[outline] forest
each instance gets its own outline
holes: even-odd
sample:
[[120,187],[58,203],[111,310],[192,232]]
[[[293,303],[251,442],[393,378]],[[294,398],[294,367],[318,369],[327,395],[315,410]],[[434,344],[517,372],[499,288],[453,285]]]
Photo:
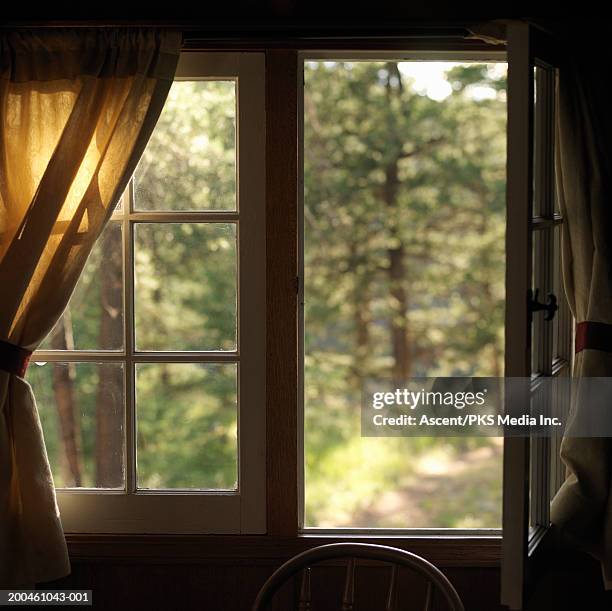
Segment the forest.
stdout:
[[[410,377],[459,376],[503,376],[504,339],[506,64],[446,64],[415,62],[371,61],[347,62],[307,61],[304,68],[304,429],[305,525],[311,527],[425,528],[501,526],[501,440],[496,438],[369,438],[360,436],[360,408],[364,389],[379,381],[399,387]],[[35,358],[27,375],[36,395],[56,487],[124,487],[125,401],[123,350],[126,344],[123,278],[124,241],[122,220],[126,198],[100,237],[62,319],[40,348],[46,350],[92,350],[117,355],[105,361],[43,363]],[[233,222],[136,222],[134,229],[134,347],[136,351],[235,350],[240,336],[237,320],[237,229]],[[135,361],[137,483],[140,488],[231,489],[237,488],[237,369],[235,363],[149,363]],[[234,81],[176,82],[133,179],[133,208],[143,211],[233,210],[236,206],[236,98]]]

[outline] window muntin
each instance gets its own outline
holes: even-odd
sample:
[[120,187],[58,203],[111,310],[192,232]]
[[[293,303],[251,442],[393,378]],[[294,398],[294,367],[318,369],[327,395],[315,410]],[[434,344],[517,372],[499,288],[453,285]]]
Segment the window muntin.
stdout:
[[[41,409],[53,471],[57,472],[58,498],[66,531],[98,532],[261,532],[265,527],[265,309],[264,140],[264,67],[262,54],[185,53],[181,56],[178,71],[160,120],[134,176],[103,235],[112,234],[111,246],[103,236],[90,260],[59,328],[33,358],[36,375],[31,377],[35,391],[44,390]],[[52,415],[59,410],[53,379],[63,380],[73,388],[72,420],[81,426],[71,432]],[[65,464],[79,460],[85,466],[83,477],[74,477]],[[77,330],[74,341],[60,341],[69,326]],[[112,473],[103,477],[108,462],[113,465]],[[193,167],[192,181],[185,177]],[[239,431],[249,430],[248,439]]]
[[[356,62],[324,61],[305,65],[304,130],[305,193],[304,198],[304,429],[305,527],[394,528],[499,527],[501,520],[501,451],[485,457],[482,481],[498,500],[488,503],[464,485],[472,504],[458,498],[451,485],[439,488],[439,497],[431,498],[431,490],[419,494],[425,503],[410,515],[398,481],[411,465],[423,470],[418,484],[428,485],[437,479],[454,459],[441,442],[439,455],[423,461],[417,439],[363,439],[359,432],[360,390],[346,380],[364,378],[361,369],[372,361],[373,345],[386,346],[405,321],[390,322],[393,302],[402,304],[400,291],[392,291],[392,255],[405,247],[398,232],[421,229],[406,214],[426,211],[437,185],[418,184],[418,174],[432,174],[436,156],[452,162],[447,132],[434,117],[451,85],[442,83],[427,92],[422,81],[411,107],[401,105],[397,92],[411,87],[395,71],[384,84],[386,68],[397,70],[397,62]],[[411,294],[411,332],[447,348],[449,301],[459,284],[450,276],[451,287],[440,286],[440,295],[427,288],[427,275],[466,259],[460,248],[463,232],[474,230],[489,240],[489,254],[501,245],[500,270],[491,294],[502,306],[491,310],[498,315],[498,336],[503,336],[505,184],[505,106],[502,100],[498,129],[477,141],[483,147],[494,137],[502,139],[494,154],[487,159],[499,164],[487,178],[498,187],[488,201],[497,203],[498,233],[483,213],[480,225],[474,221],[487,208],[472,198],[473,205],[458,205],[449,217],[462,231],[428,232],[423,240],[410,243],[412,251],[431,249],[441,254],[428,265],[411,266],[429,303],[414,305],[414,290]],[[503,375],[503,344],[498,368],[475,370],[470,366],[450,369],[457,360],[448,348],[431,360],[415,358],[413,375]],[[405,204],[398,206],[384,205],[386,180],[394,168],[406,183],[414,180],[413,208]],[[401,143],[399,168],[383,167],[388,151],[397,148],[400,131],[411,120],[421,124],[422,141]],[[474,104],[466,120],[475,136],[483,124],[476,119],[478,105]],[[468,188],[450,184],[446,195],[469,199]],[[384,375],[402,377],[401,368],[385,362],[380,368]],[[358,507],[365,497],[373,499],[373,505],[390,507],[389,511],[374,511],[377,507]],[[443,513],[452,504],[464,514],[457,520]],[[317,140],[317,129],[326,124],[333,136]],[[375,357],[392,362],[400,354],[390,350]],[[370,168],[360,174],[358,162],[370,156]],[[359,78],[358,71],[371,70],[369,85]],[[482,522],[483,507],[492,507],[491,520]],[[366,348],[361,340],[374,334],[378,339]],[[325,81],[325,71],[332,72],[339,65],[341,69]],[[341,201],[337,192],[354,191]],[[431,218],[441,211],[430,204]],[[358,308],[368,293],[367,308]],[[476,292],[472,297],[480,300],[486,292]],[[438,315],[427,322],[427,311]],[[381,482],[391,472],[393,481]],[[423,70],[435,64],[416,65]],[[368,256],[368,248],[380,258]],[[326,318],[335,324],[320,324]]]

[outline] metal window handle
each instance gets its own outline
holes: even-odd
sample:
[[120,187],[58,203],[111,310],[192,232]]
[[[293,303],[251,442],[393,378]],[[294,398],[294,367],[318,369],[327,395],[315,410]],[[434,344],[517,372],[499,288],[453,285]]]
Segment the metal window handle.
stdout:
[[538,301],[539,288],[532,293],[529,289],[528,305],[530,316],[535,312],[540,311],[545,311],[544,320],[551,321],[554,317],[558,309],[557,297],[552,293],[548,293],[546,303],[542,303]]

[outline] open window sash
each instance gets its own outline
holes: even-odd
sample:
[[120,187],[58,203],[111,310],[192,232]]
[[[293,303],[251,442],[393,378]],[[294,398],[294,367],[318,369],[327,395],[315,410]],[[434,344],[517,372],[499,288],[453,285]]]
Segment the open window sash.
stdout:
[[[543,297],[552,287],[552,271],[555,260],[555,224],[562,221],[555,210],[554,151],[554,108],[557,52],[553,43],[545,34],[527,23],[510,22],[507,29],[508,77],[507,243],[507,271],[505,376],[532,379],[532,390],[525,389],[524,404],[529,404],[539,381],[555,374],[552,324],[532,316],[530,302],[535,288]],[[504,440],[504,483],[501,599],[504,605],[514,610],[523,609],[531,588],[538,579],[538,568],[546,556],[550,540],[550,499],[556,472],[557,442],[548,438],[508,438]],[[541,226],[551,228],[534,237]]]

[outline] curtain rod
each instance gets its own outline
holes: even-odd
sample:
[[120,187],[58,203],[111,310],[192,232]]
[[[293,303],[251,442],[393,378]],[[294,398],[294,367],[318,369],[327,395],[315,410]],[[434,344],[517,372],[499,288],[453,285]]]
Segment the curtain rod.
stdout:
[[235,23],[231,25],[217,24],[205,26],[194,22],[162,21],[156,20],[146,21],[72,21],[37,21],[5,22],[0,24],[0,30],[79,28],[154,27],[183,31],[183,49],[259,49],[268,48],[323,49],[327,48],[348,49],[362,48],[399,49],[408,43],[417,47],[421,44],[423,49],[434,46],[480,51],[501,48],[481,41],[468,39],[470,32],[466,23],[415,23],[401,29],[397,24],[368,27],[359,24],[338,26],[328,24],[324,26],[304,25],[297,27],[292,24],[276,25]]
[[188,21],[178,20],[132,20],[128,19],[114,20],[4,20],[0,25],[4,29],[35,29],[143,27],[175,29],[187,32],[197,32],[226,37],[235,37],[237,32],[250,34],[262,32],[268,35],[279,34],[321,38],[326,37],[352,36],[363,37],[374,36],[378,37],[428,36],[434,35],[438,37],[457,36],[464,33],[471,22],[421,22],[405,18],[406,26],[402,27],[396,24],[365,22],[356,21],[347,25],[346,21],[336,24],[320,24],[314,19],[287,20],[283,22],[272,15],[267,21],[246,20],[221,18],[211,24],[211,19],[201,21],[195,17]]

